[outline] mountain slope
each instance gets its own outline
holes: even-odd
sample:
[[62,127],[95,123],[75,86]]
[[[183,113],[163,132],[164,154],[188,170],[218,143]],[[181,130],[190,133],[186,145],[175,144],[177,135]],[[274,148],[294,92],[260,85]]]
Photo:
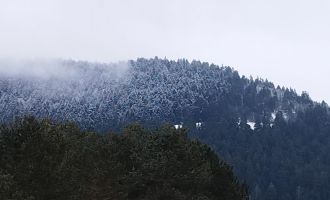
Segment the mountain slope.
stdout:
[[[59,121],[68,120],[74,121],[84,128],[104,131],[110,128],[119,129],[128,123],[137,121],[148,126],[156,126],[166,122],[175,125],[189,128],[191,137],[199,138],[210,145],[235,167],[234,169],[242,180],[246,180],[251,190],[254,199],[329,199],[330,161],[327,155],[330,151],[330,124],[329,109],[325,102],[319,103],[312,101],[306,92],[299,96],[293,89],[276,87],[270,82],[266,80],[241,77],[238,72],[228,67],[222,67],[197,61],[189,62],[183,59],[176,61],[155,58],[151,59],[141,58],[127,63],[107,64],[67,61],[56,61],[56,66],[60,66],[61,73],[40,73],[36,76],[32,74],[3,74],[0,80],[0,109],[5,111],[0,116],[2,122],[10,121],[16,116],[31,114],[40,117],[48,117]],[[26,66],[33,66],[38,69],[49,64],[30,64]]]
[[[61,65],[62,74],[70,74],[64,77],[50,72],[48,76],[35,77],[19,75],[3,75],[0,82],[1,92],[0,107],[6,111],[0,120],[5,121],[21,114],[29,113],[58,119],[73,120],[87,127],[102,128],[99,126],[95,126],[93,121],[103,122],[104,120],[118,126],[121,122],[136,121],[153,121],[158,122],[163,121],[177,123],[188,121],[192,119],[207,121],[213,115],[207,110],[216,106],[219,111],[235,111],[235,115],[244,119],[257,120],[265,115],[268,119],[279,111],[285,112],[285,116],[294,116],[296,112],[314,104],[308,97],[298,95],[292,90],[277,88],[271,83],[267,81],[241,78],[236,71],[228,67],[220,67],[197,61],[190,63],[186,60],[171,61],[154,58],[156,59],[140,59],[123,64],[104,64],[67,61],[57,61],[57,65]],[[34,64],[27,64],[26,68]],[[47,66],[47,63],[39,66]]]

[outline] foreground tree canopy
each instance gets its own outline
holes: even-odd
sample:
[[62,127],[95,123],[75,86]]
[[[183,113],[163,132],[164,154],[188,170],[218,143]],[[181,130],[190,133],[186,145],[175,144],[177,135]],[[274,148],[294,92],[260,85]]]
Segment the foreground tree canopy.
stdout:
[[138,125],[132,125],[125,128],[121,134],[99,134],[91,132],[84,132],[72,124],[59,124],[53,123],[48,120],[40,120],[30,117],[21,119],[10,125],[2,125],[0,129],[0,199],[27,199],[31,200],[58,199],[154,199],[212,199],[235,200],[247,199],[247,191],[245,186],[238,182],[233,173],[231,167],[219,159],[210,148],[196,141],[188,140],[186,130],[176,130],[168,125],[152,131],[147,130]]

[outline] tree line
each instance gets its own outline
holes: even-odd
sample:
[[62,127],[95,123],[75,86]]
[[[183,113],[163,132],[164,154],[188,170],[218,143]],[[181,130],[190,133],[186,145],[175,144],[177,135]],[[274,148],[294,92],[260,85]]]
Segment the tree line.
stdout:
[[195,140],[188,139],[186,130],[177,130],[170,126],[165,125],[153,130],[148,130],[137,124],[128,125],[120,134],[109,133],[103,134],[84,131],[72,123],[55,123],[49,120],[27,117],[16,120],[13,124],[2,124],[0,130],[0,199],[9,200],[35,200],[100,199],[119,199],[163,200],[172,199],[182,200],[201,199],[221,199],[242,200],[248,198],[247,187],[238,180],[233,173],[232,168],[222,160],[207,146]]

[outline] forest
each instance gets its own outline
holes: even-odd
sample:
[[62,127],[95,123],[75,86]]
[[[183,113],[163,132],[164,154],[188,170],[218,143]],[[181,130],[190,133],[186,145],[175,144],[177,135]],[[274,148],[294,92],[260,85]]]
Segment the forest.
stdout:
[[81,130],[72,123],[54,123],[47,119],[39,120],[33,117],[18,119],[15,123],[2,125],[0,129],[0,199],[7,200],[68,200],[72,199],[87,200],[93,199],[98,200],[110,199],[115,200],[135,199],[152,200],[189,200],[196,199],[211,200],[224,199],[241,200],[248,199],[247,187],[239,182],[234,175],[231,167],[222,160],[207,146],[195,140],[188,139],[186,130],[177,130],[171,126],[165,126],[152,130],[148,130],[137,124],[133,124],[124,128],[120,134],[109,133],[101,134]]
[[96,132],[101,135],[110,130],[120,132],[127,124],[138,123],[147,129],[156,129],[166,123],[177,129],[187,129],[189,138],[205,143],[232,167],[240,182],[246,182],[252,200],[330,200],[330,160],[328,155],[330,151],[330,116],[328,103],[313,101],[305,91],[299,94],[293,89],[275,85],[266,79],[247,77],[241,75],[231,67],[214,65],[204,62],[181,59],[175,61],[156,57],[151,59],[141,58],[124,63],[115,63],[109,64],[67,60],[56,61],[56,65],[60,65],[66,76],[59,76],[55,73],[42,77],[32,77],[28,75],[1,75],[0,84],[0,122],[11,123],[18,117],[32,115],[38,119],[47,118],[59,123],[74,122],[81,130]]

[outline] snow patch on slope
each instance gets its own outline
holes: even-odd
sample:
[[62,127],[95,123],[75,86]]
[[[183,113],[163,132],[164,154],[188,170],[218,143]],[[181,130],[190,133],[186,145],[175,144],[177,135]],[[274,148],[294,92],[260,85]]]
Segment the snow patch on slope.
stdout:
[[250,129],[254,130],[255,128],[256,123],[252,121],[249,121],[248,119],[247,123],[250,127]]

